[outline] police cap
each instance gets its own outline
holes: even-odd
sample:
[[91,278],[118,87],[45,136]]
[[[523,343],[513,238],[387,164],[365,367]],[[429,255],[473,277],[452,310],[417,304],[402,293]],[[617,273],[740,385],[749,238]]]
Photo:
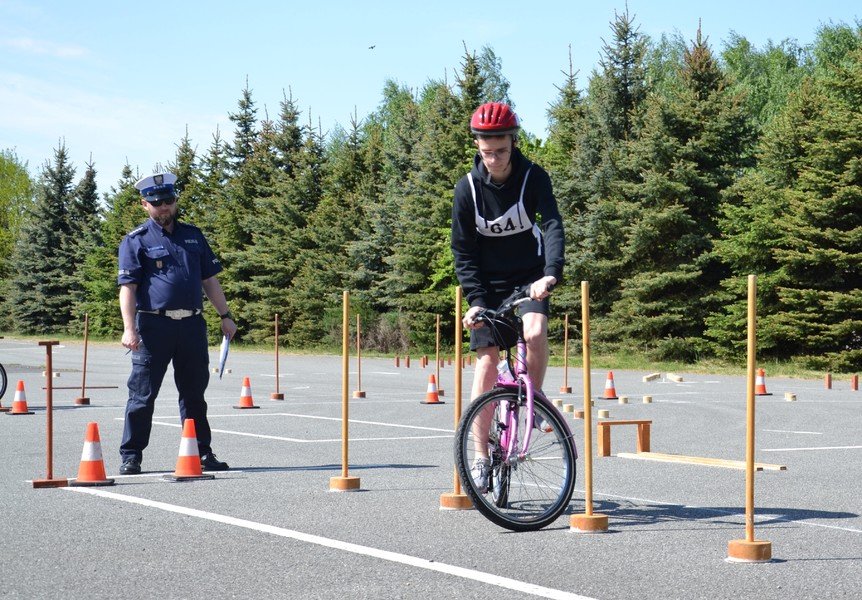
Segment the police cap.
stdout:
[[178,195],[175,189],[175,185],[177,178],[173,173],[167,172],[147,176],[139,180],[135,184],[135,188],[140,191],[142,198],[150,202],[162,200],[169,198],[176,198]]

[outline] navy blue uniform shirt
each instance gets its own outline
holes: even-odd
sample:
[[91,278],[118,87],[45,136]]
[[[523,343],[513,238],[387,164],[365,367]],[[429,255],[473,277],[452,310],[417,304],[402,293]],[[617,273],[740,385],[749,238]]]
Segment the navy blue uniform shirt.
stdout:
[[203,294],[201,282],[219,273],[222,267],[199,228],[176,221],[173,233],[169,233],[153,220],[148,221],[126,235],[119,246],[119,261],[118,284],[137,284],[136,298],[138,310],[148,310],[203,309]]

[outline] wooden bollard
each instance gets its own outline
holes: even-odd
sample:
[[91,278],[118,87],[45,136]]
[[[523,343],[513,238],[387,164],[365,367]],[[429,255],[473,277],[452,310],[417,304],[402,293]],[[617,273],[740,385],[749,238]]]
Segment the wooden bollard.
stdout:
[[858,391],[858,375],[855,374],[851,376],[851,391]]
[[825,378],[825,389],[832,389],[832,378],[831,373],[826,373]]

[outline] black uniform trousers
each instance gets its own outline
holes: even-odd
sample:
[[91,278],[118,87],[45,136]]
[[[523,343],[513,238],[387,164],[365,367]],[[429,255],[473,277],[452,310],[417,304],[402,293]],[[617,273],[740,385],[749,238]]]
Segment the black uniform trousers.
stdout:
[[181,424],[188,418],[194,419],[199,453],[203,455],[211,452],[211,432],[207,417],[207,406],[204,395],[209,379],[209,360],[206,324],[202,314],[178,320],[163,316],[144,313],[137,313],[136,321],[141,340],[138,349],[132,353],[132,371],[128,381],[129,397],[127,402],[123,437],[119,452],[123,460],[134,458],[141,460],[143,450],[147,447],[151,431],[155,400],[159,392],[169,363],[173,362],[174,377],[179,396],[179,408]]

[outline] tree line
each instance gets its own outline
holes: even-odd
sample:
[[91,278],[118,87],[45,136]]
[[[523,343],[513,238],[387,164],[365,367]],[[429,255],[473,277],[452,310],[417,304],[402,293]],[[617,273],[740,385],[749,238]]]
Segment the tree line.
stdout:
[[[699,27],[692,41],[675,34],[649,39],[627,11],[616,15],[598,61],[581,88],[570,61],[549,104],[547,140],[523,131],[518,143],[523,152],[550,172],[566,228],[566,282],[554,293],[555,314],[580,313],[579,280],[590,280],[594,344],[605,350],[641,352],[652,358],[692,361],[711,356],[740,360],[745,351],[746,275],[758,274],[759,356],[797,360],[809,367],[850,371],[862,366],[862,25],[823,25],[809,47],[788,39],[759,48],[734,33],[717,52]],[[451,315],[456,280],[448,241],[454,183],[470,169],[475,151],[467,123],[477,105],[496,99],[512,103],[502,63],[489,46],[473,52],[466,47],[453,81],[430,80],[418,91],[388,80],[376,111],[325,134],[287,88],[274,115],[260,108],[247,82],[230,117],[234,130],[229,141],[217,129],[203,151],[185,134],[165,166],[177,174],[182,218],[203,228],[225,268],[220,278],[245,341],[272,342],[274,313],[280,313],[282,341],[295,348],[339,343],[342,289],[351,290],[354,309],[362,316],[365,346],[386,352],[433,345],[436,314]],[[92,160],[79,180],[62,141],[33,181],[12,149],[0,152],[0,328],[23,333],[80,332],[84,312],[94,335],[117,336],[122,329],[116,290],[117,248],[121,237],[145,219],[133,184],[139,174],[126,165],[117,183],[99,197]],[[447,340],[455,327],[450,318],[444,318]],[[551,335],[562,338],[561,326],[553,324]]]

